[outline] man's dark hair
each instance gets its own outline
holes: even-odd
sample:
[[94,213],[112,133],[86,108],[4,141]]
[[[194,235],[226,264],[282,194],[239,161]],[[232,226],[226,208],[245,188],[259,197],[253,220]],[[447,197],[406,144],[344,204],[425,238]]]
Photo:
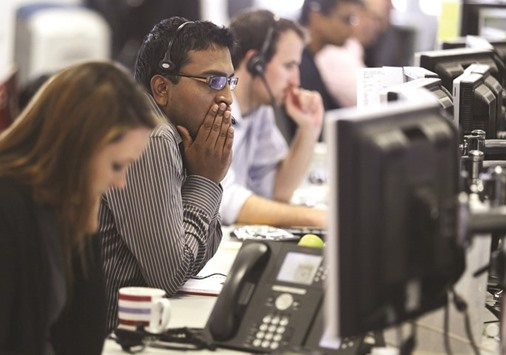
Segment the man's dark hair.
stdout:
[[273,27],[273,31],[270,44],[266,51],[265,60],[267,64],[276,52],[276,45],[281,33],[291,30],[295,32],[302,40],[305,40],[305,35],[303,30],[296,22],[283,18],[278,18],[271,12],[267,10],[253,10],[249,9],[241,12],[233,18],[230,25],[230,29],[236,40],[237,46],[232,54],[232,59],[233,65],[237,68],[239,64],[243,59],[248,50],[253,49],[260,52],[264,44],[269,28]]
[[301,14],[299,20],[300,24],[307,26],[309,19],[309,13],[316,10],[325,15],[330,14],[334,8],[343,3],[355,3],[360,5],[364,5],[363,0],[305,0],[302,7]]
[[[195,21],[186,25],[179,31],[176,31],[180,25],[188,20],[182,17],[172,17],[163,20],[156,24],[150,32],[145,37],[137,56],[135,67],[135,78],[139,82],[151,93],[150,82],[152,77],[157,74],[170,76],[171,73],[177,73],[182,66],[189,60],[188,53],[191,50],[206,50],[214,46],[228,48],[232,54],[234,47],[234,38],[231,32],[225,27],[220,27],[213,23],[208,21]],[[170,52],[170,57],[175,66],[168,71],[161,68],[160,63],[166,54],[170,41],[173,40]],[[176,81],[176,77],[171,77],[171,80]],[[173,37],[177,32],[176,38]]]

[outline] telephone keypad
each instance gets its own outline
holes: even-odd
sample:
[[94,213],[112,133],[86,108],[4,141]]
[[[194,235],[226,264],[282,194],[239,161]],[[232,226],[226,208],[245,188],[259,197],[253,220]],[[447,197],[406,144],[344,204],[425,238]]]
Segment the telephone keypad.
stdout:
[[280,344],[284,337],[288,334],[287,329],[289,322],[289,317],[285,315],[273,314],[268,314],[262,318],[261,324],[258,325],[257,331],[254,331],[253,339],[251,341],[251,345],[258,348],[268,349],[275,350],[279,348]]

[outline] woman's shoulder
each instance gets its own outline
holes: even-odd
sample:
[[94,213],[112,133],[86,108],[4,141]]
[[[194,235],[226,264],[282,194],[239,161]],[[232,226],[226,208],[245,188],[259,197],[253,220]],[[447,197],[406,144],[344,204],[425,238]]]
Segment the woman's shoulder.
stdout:
[[28,196],[28,192],[26,188],[24,187],[18,182],[13,178],[9,177],[4,177],[0,176],[0,193],[5,194],[10,194],[14,196],[18,195],[27,197]]
[[6,177],[0,177],[0,209],[4,210],[2,207],[8,208],[10,210],[16,210],[23,207],[27,208],[26,207],[31,204],[31,199],[29,194],[27,188],[23,187],[20,183],[16,181],[12,178]]

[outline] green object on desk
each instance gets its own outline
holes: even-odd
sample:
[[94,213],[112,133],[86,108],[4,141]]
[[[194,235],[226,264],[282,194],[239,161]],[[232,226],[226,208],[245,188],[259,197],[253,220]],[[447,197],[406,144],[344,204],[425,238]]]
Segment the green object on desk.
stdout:
[[322,248],[324,247],[324,243],[322,239],[316,235],[314,234],[306,234],[299,240],[298,245],[301,246],[311,247],[318,248]]

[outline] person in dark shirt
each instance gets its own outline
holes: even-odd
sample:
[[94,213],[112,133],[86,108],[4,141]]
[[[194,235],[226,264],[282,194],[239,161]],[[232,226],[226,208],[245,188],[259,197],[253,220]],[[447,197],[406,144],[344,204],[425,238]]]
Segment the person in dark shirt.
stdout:
[[300,68],[301,74],[301,87],[318,91],[322,95],[325,111],[340,108],[340,104],[329,93],[322,79],[314,60],[314,56],[328,44],[342,46],[345,42],[352,34],[352,26],[356,25],[357,17],[357,13],[363,5],[362,0],[305,0],[299,21],[307,29],[309,37],[309,41],[304,51]]
[[[328,90],[315,63],[314,56],[328,44],[342,46],[352,33],[352,26],[357,22],[357,13],[363,4],[362,0],[305,0],[302,9],[301,15],[299,20],[300,24],[306,28],[309,38],[309,40],[303,52],[300,67],[300,86],[305,89],[319,92],[322,98],[325,111],[341,108],[340,103],[334,99]],[[289,144],[293,139],[296,129],[293,123],[287,118],[285,113],[281,111],[277,118],[277,123],[286,139]],[[324,137],[322,133],[320,140]]]
[[100,354],[104,343],[105,325],[105,290],[99,240],[95,235],[98,228],[98,210],[101,196],[110,186],[123,187],[126,182],[126,171],[130,163],[140,156],[157,121],[142,90],[124,68],[109,62],[89,62],[70,67],[56,74],[45,83],[10,127],[0,135],[0,279],[2,283],[0,294],[0,354],[40,355],[65,354]]

